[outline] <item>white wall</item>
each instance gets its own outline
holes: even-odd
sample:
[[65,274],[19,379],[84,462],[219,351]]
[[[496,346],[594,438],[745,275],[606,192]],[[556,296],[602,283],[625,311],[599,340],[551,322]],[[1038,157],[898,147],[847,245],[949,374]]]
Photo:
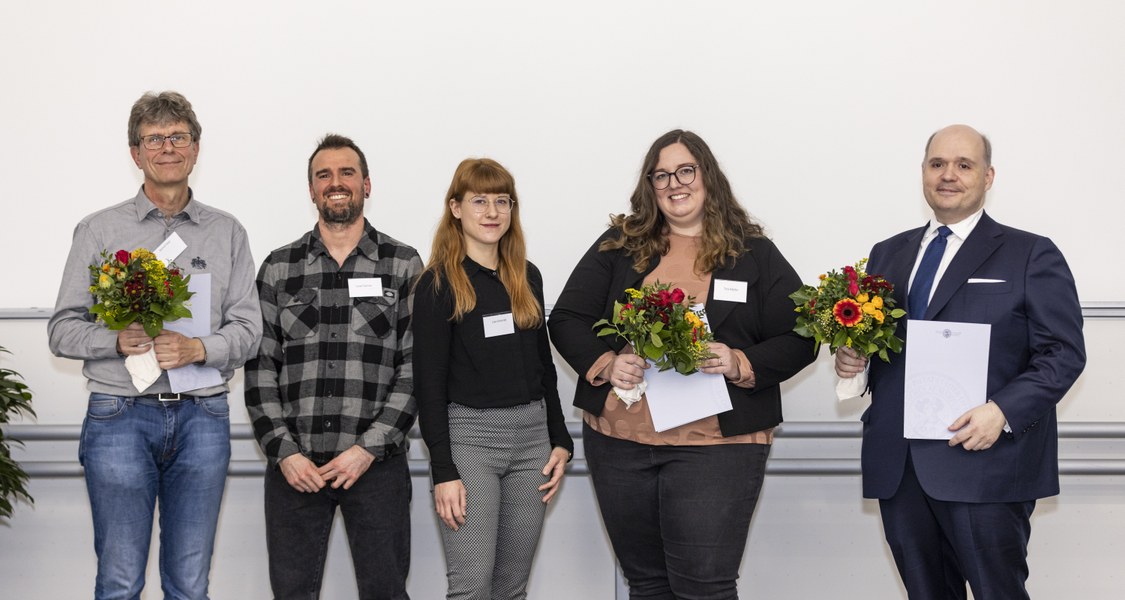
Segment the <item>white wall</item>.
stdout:
[[[805,279],[863,256],[874,241],[926,220],[918,179],[923,142],[932,131],[951,122],[971,123],[993,138],[997,178],[987,206],[1001,222],[1051,235],[1069,259],[1083,303],[1125,302],[1125,286],[1114,267],[1125,249],[1119,230],[1125,211],[1117,177],[1125,134],[1125,38],[1119,34],[1125,6],[1111,1],[690,3],[575,1],[565,3],[321,1],[153,3],[132,1],[94,3],[55,1],[0,4],[0,133],[0,170],[7,194],[0,216],[0,310],[52,306],[73,225],[84,215],[134,194],[141,178],[127,154],[125,131],[129,106],[145,90],[177,89],[193,102],[205,130],[193,187],[201,200],[234,213],[247,226],[256,258],[304,233],[316,219],[306,192],[305,162],[319,136],[330,130],[352,136],[366,150],[375,186],[367,214],[374,224],[426,253],[452,169],[466,155],[496,157],[516,174],[531,256],[545,273],[548,304],[556,297],[577,258],[604,227],[608,213],[624,211],[644,152],[655,137],[674,126],[694,129],[710,143],[743,203],[759,219]],[[747,597],[904,598],[881,537],[876,505],[861,499],[855,476],[770,476],[752,529],[741,589]],[[1031,549],[1032,591],[1038,597],[1111,598],[1120,587],[1125,476],[1069,476],[1060,497],[1039,503]],[[67,598],[88,596],[94,569],[89,513],[81,478],[33,480],[34,507],[20,505],[12,522],[0,526],[0,574],[6,598]],[[613,564],[586,477],[572,477],[551,513],[532,583],[534,598],[612,598]],[[267,598],[260,480],[237,476],[228,482],[213,578],[215,598]],[[40,424],[79,424],[85,407],[78,364],[48,355],[43,320],[0,320],[0,344],[16,352],[0,364],[21,371],[34,389]],[[1059,408],[1062,421],[1124,422],[1121,364],[1125,318],[1088,319],[1089,369]],[[785,388],[788,421],[855,421],[863,405],[830,401],[830,365],[823,359]],[[413,596],[440,597],[443,568],[424,478],[415,478]],[[856,458],[857,441],[778,439],[773,458]],[[335,532],[324,598],[355,597],[342,531]],[[1063,458],[1123,458],[1123,442],[1063,441]],[[37,441],[16,455],[24,461],[74,461],[74,443]],[[253,444],[236,444],[236,459],[258,456]],[[561,364],[565,396],[574,376]],[[247,415],[236,407],[232,421],[245,424]]]

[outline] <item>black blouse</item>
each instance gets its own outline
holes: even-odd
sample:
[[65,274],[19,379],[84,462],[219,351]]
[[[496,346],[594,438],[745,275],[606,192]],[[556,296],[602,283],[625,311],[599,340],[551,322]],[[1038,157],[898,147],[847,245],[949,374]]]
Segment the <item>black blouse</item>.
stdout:
[[[511,407],[543,399],[546,403],[548,431],[551,445],[573,451],[573,443],[567,431],[557,388],[557,377],[545,323],[536,329],[523,330],[513,324],[515,333],[485,337],[484,317],[511,312],[511,301],[497,273],[466,257],[462,264],[476,293],[476,307],[459,322],[450,321],[454,304],[450,284],[443,280],[440,290],[435,290],[435,274],[428,270],[420,278],[415,291],[413,314],[413,360],[415,392],[419,407],[419,422],[423,438],[429,448],[432,476],[435,484],[461,478],[452,459],[449,437],[448,402],[480,409]],[[528,261],[527,272],[529,284],[541,308],[543,304],[543,282],[539,270]]]

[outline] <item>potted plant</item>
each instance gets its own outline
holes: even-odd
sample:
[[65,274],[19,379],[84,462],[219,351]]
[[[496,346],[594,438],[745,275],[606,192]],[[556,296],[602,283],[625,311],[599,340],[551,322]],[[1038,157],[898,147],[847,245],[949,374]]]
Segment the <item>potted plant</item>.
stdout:
[[[28,476],[19,465],[12,459],[8,442],[4,436],[4,429],[0,426],[0,519],[10,518],[13,509],[12,500],[22,498],[31,504],[33,500],[26,488]],[[0,368],[0,425],[8,423],[12,416],[26,414],[34,416],[34,411],[30,405],[32,396],[23,382],[20,374],[8,369]],[[0,352],[9,353],[5,348],[0,347]]]

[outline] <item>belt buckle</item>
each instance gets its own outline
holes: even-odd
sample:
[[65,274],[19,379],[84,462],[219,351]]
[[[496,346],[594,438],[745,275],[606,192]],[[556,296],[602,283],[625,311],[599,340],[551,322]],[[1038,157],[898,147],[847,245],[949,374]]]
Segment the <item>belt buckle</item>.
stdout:
[[181,394],[177,393],[157,393],[157,399],[162,402],[174,402],[182,400]]

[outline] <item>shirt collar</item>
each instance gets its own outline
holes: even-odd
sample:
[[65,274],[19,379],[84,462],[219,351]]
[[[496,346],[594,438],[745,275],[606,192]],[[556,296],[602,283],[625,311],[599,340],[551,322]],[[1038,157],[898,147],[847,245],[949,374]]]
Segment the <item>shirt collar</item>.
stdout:
[[[139,190],[133,201],[138,222],[143,221],[148,215],[154,211],[160,213],[159,209],[147,196],[144,191],[144,186],[142,185]],[[184,214],[192,221],[196,223],[200,222],[199,207],[198,203],[194,202],[194,196],[190,186],[188,192],[189,196],[189,200],[187,204],[180,214]]]
[[[360,239],[354,252],[358,252],[370,260],[375,261],[379,260],[378,245],[378,232],[365,217],[364,220],[364,232]],[[309,233],[307,262],[311,263],[320,256],[331,257],[322,239],[319,229],[319,221]]]
[[923,244],[925,244],[937,234],[937,229],[944,225],[950,229],[953,235],[958,237],[962,241],[966,239],[979,222],[984,210],[983,207],[966,218],[957,223],[947,224],[939,222],[935,216],[931,218],[923,239]]

